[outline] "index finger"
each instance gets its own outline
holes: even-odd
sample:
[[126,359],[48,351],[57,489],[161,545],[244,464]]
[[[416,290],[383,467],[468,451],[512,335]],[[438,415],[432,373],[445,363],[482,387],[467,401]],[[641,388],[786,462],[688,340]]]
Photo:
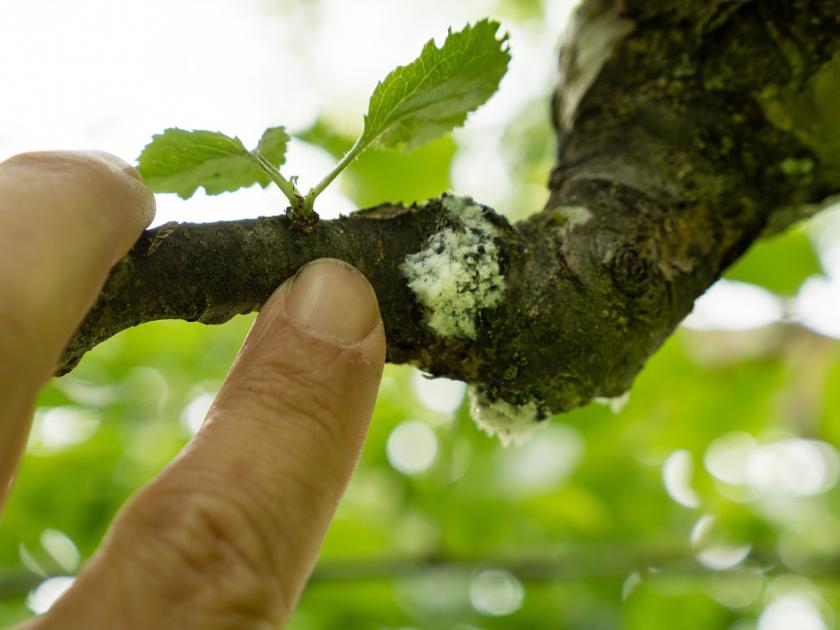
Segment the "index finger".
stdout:
[[138,172],[117,157],[97,152],[55,152],[23,153],[0,163],[0,502],[1,506],[25,440],[36,393],[52,373],[62,350],[101,289],[111,266],[125,253],[154,216],[154,195],[140,182]]

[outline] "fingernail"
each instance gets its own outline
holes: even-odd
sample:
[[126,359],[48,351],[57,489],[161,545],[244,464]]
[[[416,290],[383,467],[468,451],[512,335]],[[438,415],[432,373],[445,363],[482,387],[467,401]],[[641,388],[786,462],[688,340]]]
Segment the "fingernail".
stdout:
[[353,345],[367,337],[377,323],[379,316],[375,293],[363,275],[347,263],[333,259],[320,259],[307,264],[294,277],[286,303],[286,313],[289,320],[313,334],[346,345]]

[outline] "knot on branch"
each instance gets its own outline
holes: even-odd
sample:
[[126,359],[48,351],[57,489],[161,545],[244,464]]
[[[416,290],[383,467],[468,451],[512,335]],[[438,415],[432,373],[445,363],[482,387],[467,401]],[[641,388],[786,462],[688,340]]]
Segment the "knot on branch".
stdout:
[[649,284],[651,264],[635,247],[627,245],[621,247],[614,257],[609,262],[611,276],[616,287],[625,294],[631,296],[641,295]]

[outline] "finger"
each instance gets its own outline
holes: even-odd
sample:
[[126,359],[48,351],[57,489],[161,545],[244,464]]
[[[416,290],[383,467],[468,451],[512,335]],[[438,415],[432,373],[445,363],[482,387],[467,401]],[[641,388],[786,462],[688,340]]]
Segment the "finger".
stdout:
[[295,279],[283,285],[263,308],[197,437],[162,475],[129,503],[115,524],[98,557],[51,613],[58,627],[96,627],[116,621],[121,611],[96,609],[90,601],[114,601],[144,621],[136,627],[175,628],[275,628],[288,616],[312,567],[326,529],[358,457],[375,400],[384,360],[385,338],[374,293],[362,275],[339,261],[321,260],[304,267]]
[[129,248],[154,215],[154,198],[131,167],[112,155],[90,152],[43,152],[18,155],[0,164],[0,346],[0,505],[24,444],[36,392],[49,378],[64,346],[100,290],[111,265]]

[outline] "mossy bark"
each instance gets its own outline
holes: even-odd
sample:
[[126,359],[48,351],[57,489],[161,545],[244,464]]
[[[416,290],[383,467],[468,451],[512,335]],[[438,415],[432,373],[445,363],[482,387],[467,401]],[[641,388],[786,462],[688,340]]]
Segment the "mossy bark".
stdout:
[[551,197],[544,211],[512,226],[499,216],[500,244],[507,287],[504,303],[481,314],[476,341],[437,337],[424,322],[424,315],[398,269],[406,256],[421,249],[430,235],[453,222],[438,199],[408,208],[388,204],[320,225],[310,235],[294,229],[285,217],[211,224],[169,224],[148,232],[114,269],[102,295],[65,352],[57,373],[68,372],[86,350],[121,330],[149,320],[172,318],[218,323],[258,308],[274,288],[309,260],[327,255],[343,259],[363,270],[377,291],[389,342],[388,361],[412,363],[429,372],[473,382],[491,398],[519,404],[536,401],[544,412],[564,411],[598,396],[616,396],[627,390],[638,370],[690,310],[695,299],[761,235],[775,232],[815,210],[840,191],[840,0],[792,0],[768,3],[758,0],[591,0],[583,4],[571,26],[561,57],[561,80],[555,99],[558,157],[550,182]]

